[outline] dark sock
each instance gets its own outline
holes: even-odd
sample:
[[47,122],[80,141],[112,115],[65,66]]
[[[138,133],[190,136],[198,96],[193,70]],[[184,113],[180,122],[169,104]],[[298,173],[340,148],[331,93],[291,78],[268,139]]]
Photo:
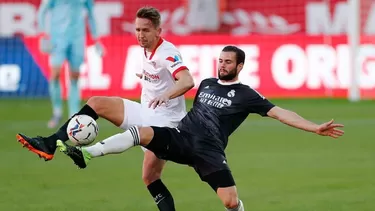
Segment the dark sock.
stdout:
[[168,189],[167,188],[160,179],[155,181],[149,185],[147,187],[150,193],[153,197],[160,211],[175,211],[174,201],[172,196]]
[[[61,141],[65,142],[68,140],[69,140],[67,132],[67,127],[71,118],[69,120],[65,122],[63,126],[61,126],[59,130],[54,134],[48,137],[47,140],[48,140],[53,144],[55,145],[57,140],[61,140]],[[87,115],[91,117],[95,120],[99,119],[97,114],[89,105],[85,104],[78,113],[74,115]]]

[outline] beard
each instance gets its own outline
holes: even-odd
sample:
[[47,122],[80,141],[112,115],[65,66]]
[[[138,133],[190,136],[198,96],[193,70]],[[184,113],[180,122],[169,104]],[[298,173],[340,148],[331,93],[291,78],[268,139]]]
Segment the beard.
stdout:
[[218,70],[218,75],[220,80],[229,81],[229,80],[233,80],[237,75],[237,69],[233,69],[227,72],[229,73],[225,75],[220,75],[220,70]]

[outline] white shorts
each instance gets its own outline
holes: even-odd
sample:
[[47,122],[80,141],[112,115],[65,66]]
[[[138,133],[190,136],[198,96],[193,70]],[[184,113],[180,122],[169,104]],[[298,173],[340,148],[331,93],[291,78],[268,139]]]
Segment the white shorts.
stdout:
[[[133,126],[152,126],[165,127],[169,127],[173,128],[177,126],[179,122],[177,121],[170,121],[170,119],[164,115],[159,115],[154,112],[150,109],[146,108],[142,109],[142,105],[140,103],[126,99],[123,99],[124,107],[124,118],[123,122],[120,126],[123,130],[127,130],[129,128]],[[143,151],[146,151],[147,149],[143,147],[141,147]]]
[[126,99],[123,99],[124,107],[124,119],[121,125],[120,126],[123,130],[127,130],[129,127],[136,126],[152,126],[165,127],[169,127],[173,128],[178,126],[179,121],[171,121],[170,118],[165,115],[161,114],[158,114],[153,111],[153,109],[146,108],[142,108],[142,106],[140,103]]

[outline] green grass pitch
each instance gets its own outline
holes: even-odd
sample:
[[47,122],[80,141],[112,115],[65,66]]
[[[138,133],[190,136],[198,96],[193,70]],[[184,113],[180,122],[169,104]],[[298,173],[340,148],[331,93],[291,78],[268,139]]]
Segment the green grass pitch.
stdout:
[[[246,210],[259,211],[375,211],[375,102],[367,101],[356,103],[349,103],[345,100],[322,100],[273,100],[276,104],[295,111],[305,117],[317,122],[329,121],[333,117],[337,122],[345,124],[345,135],[339,140],[323,137],[288,127],[274,120],[251,115],[231,137],[227,151],[228,162],[236,179],[240,197],[244,202]],[[1,172],[0,189],[0,210],[17,211],[68,211],[112,211],[123,210],[132,211],[157,210],[141,179],[142,149],[134,148],[125,153],[96,159],[91,162],[87,169],[80,170],[66,157],[59,152],[53,161],[44,162],[35,155],[22,148],[15,138],[16,133],[21,132],[30,136],[51,134],[51,130],[46,129],[46,122],[50,114],[50,106],[48,100],[0,100],[0,126],[1,130],[0,165]],[[172,163],[168,163],[163,175],[164,181],[172,192],[179,211],[211,211],[224,210],[219,200],[209,186],[199,180],[193,169]],[[121,131],[103,120],[99,120],[99,140]]]

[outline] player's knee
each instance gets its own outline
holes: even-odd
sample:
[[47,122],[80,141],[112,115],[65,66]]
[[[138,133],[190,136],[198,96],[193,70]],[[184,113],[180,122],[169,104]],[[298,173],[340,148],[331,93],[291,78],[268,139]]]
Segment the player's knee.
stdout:
[[59,80],[60,74],[60,68],[58,68],[54,67],[53,69],[52,67],[50,78],[52,80]]
[[70,79],[73,80],[78,80],[80,75],[80,73],[78,72],[71,72],[70,75]]
[[219,196],[223,203],[223,204],[225,207],[230,209],[235,208],[239,205],[238,204],[239,201],[237,192],[234,187],[228,187],[230,188],[226,188],[220,189],[219,187],[218,194]]
[[104,114],[111,109],[109,108],[111,107],[107,101],[107,97],[97,96],[92,96],[94,97],[90,97],[86,103],[88,105],[100,116],[106,115]]
[[223,203],[226,208],[231,209],[238,207],[238,203],[239,201],[237,195],[232,195],[234,196],[229,196],[223,199]]
[[161,178],[161,172],[151,171],[144,171],[142,175],[142,179],[144,183],[144,184],[148,186],[149,185],[155,181]]

